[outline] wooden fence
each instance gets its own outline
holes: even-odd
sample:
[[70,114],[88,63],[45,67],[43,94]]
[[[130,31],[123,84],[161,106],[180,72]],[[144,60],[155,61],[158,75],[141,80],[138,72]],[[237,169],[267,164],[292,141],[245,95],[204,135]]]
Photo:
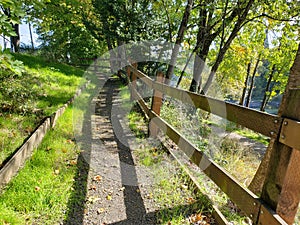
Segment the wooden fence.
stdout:
[[[269,225],[286,224],[292,224],[297,211],[300,195],[300,184],[297,173],[299,174],[297,165],[299,157],[293,153],[298,154],[300,147],[300,117],[288,118],[282,112],[277,116],[254,110],[206,96],[171,87],[163,83],[162,74],[158,72],[156,82],[137,69],[137,65],[127,66],[127,74],[130,81],[130,87],[132,99],[136,100],[144,112],[152,122],[148,125],[151,135],[157,135],[158,129],[162,128],[167,136],[178,145],[178,146],[190,159],[194,163],[201,168],[201,165],[206,165],[203,171],[253,222],[253,224]],[[263,160],[252,183],[253,191],[240,185],[238,181],[226,171],[191,143],[169,124],[159,116],[162,103],[162,98],[163,94],[184,102],[189,103],[198,108],[239,124],[252,130],[260,133],[271,138],[270,144]],[[281,108],[287,107],[292,110],[291,104],[298,109],[300,109],[300,89],[293,89],[291,97],[289,94],[289,84],[285,94],[286,98],[282,103]],[[154,90],[151,109],[146,103],[138,92],[136,83],[138,79]],[[215,209],[214,214],[218,224],[226,224],[228,223],[218,209]],[[281,191],[274,197],[269,193],[269,189],[273,184],[277,185]],[[286,171],[283,175],[274,173],[281,178],[279,183],[277,178],[271,179],[274,171]],[[278,155],[278,152],[283,146],[287,152],[286,155],[293,155],[287,158],[283,155],[285,152],[281,152],[282,156]],[[289,179],[294,176],[296,179]],[[300,77],[296,78],[300,81]],[[285,162],[281,160],[285,158]],[[283,199],[283,196],[288,196]]]
[[50,116],[44,118],[34,131],[23,143],[15,152],[4,164],[0,169],[0,188],[3,188],[18,172],[24,165],[27,159],[30,158],[35,148],[37,148],[43,139],[46,134],[50,129],[55,127],[57,119],[62,115],[67,107],[73,102],[75,98],[81,94],[82,90],[86,88],[89,83],[88,81],[85,85],[78,89],[74,96],[70,99],[61,107],[54,113]]

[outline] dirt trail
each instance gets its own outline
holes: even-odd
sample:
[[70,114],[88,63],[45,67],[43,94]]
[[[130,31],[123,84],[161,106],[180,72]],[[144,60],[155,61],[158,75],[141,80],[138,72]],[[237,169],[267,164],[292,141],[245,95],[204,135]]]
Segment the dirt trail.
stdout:
[[130,136],[130,132],[126,132],[117,115],[112,114],[112,108],[117,107],[120,102],[118,94],[118,88],[120,84],[118,79],[110,78],[105,84],[96,102],[96,113],[92,117],[92,131],[93,143],[91,147],[88,177],[87,182],[86,206],[84,213],[83,224],[116,224],[120,225],[131,224],[156,224],[155,221],[154,209],[149,199],[145,198],[147,195],[146,191],[139,182],[139,179],[130,147],[130,138],[135,138]]

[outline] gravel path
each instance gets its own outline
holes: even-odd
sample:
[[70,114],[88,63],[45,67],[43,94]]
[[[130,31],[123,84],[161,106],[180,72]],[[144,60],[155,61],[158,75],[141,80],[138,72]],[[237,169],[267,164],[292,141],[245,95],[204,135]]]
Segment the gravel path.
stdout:
[[[147,191],[139,181],[141,177],[140,171],[136,171],[135,163],[130,144],[130,139],[134,138],[130,134],[122,125],[122,121],[115,115],[111,113],[113,107],[117,107],[120,101],[118,94],[118,88],[120,84],[118,79],[110,78],[105,84],[96,102],[96,113],[92,117],[92,132],[93,142],[91,148],[88,177],[87,182],[86,204],[84,212],[83,224],[116,224],[121,225],[130,224],[156,224],[155,213],[155,208],[150,199],[147,198]],[[146,177],[148,175],[142,174]]]
[[[95,113],[87,116],[85,126],[83,130],[84,135],[88,136],[91,141],[85,143],[87,151],[80,154],[78,158],[79,169],[75,180],[74,193],[71,197],[65,225],[88,225],[92,224],[97,225],[133,225],[137,224],[146,225],[151,225],[158,224],[156,216],[162,209],[148,196],[151,189],[151,182],[149,181],[152,176],[151,171],[141,169],[137,164],[138,160],[134,157],[133,151],[136,147],[135,138],[130,131],[128,126],[120,115],[122,115],[120,104],[121,100],[119,94],[120,81],[116,78],[111,78],[106,81],[97,99],[94,99],[95,107]],[[234,135],[229,137],[244,142],[244,144],[257,151],[263,149],[263,146],[246,139],[239,135]],[[228,134],[219,132],[220,136],[227,136]]]

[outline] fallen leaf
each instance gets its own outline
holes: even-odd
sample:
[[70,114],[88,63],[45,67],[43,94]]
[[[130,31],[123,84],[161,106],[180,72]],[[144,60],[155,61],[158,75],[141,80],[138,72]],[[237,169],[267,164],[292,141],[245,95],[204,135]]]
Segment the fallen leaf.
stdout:
[[91,190],[97,191],[95,190],[97,189],[95,185],[91,185],[90,187],[90,191]]
[[92,204],[100,200],[102,200],[96,196],[91,196],[88,198],[88,202],[92,203]]
[[68,141],[67,139],[67,143],[68,143],[72,144],[73,142],[73,141],[69,139]]
[[100,182],[102,179],[103,178],[99,175],[97,175],[93,177],[93,181],[95,181]]
[[58,175],[60,172],[57,168],[54,172],[55,175]]
[[189,197],[188,199],[187,197],[187,202],[190,204],[195,202],[196,201],[193,197]]
[[106,199],[110,201],[111,199],[112,201],[112,196],[110,195],[108,195],[107,194]]
[[77,163],[77,161],[75,160],[71,160],[70,163],[70,165],[76,165]]
[[100,214],[104,212],[106,210],[103,208],[99,208],[97,211],[98,214]]
[[35,190],[38,191],[40,191],[41,188],[39,186],[35,186]]
[[67,149],[64,148],[61,150],[63,153],[67,153]]
[[189,217],[190,222],[192,223],[196,223],[202,225],[209,225],[205,220],[207,217],[203,215],[200,213],[196,214],[194,214]]

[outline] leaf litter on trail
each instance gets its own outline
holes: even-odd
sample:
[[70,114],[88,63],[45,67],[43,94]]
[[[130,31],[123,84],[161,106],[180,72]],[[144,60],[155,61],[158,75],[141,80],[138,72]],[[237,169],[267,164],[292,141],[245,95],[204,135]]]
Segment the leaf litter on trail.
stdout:
[[99,197],[95,196],[92,196],[88,197],[88,202],[92,204],[96,202],[101,200]]
[[98,182],[102,181],[102,177],[99,175],[95,175],[97,176],[94,176],[92,180]]
[[189,216],[188,220],[191,224],[196,225],[210,225],[210,221],[211,222],[209,217],[206,216],[201,214],[202,213],[198,213],[194,214],[191,214],[193,215]]

